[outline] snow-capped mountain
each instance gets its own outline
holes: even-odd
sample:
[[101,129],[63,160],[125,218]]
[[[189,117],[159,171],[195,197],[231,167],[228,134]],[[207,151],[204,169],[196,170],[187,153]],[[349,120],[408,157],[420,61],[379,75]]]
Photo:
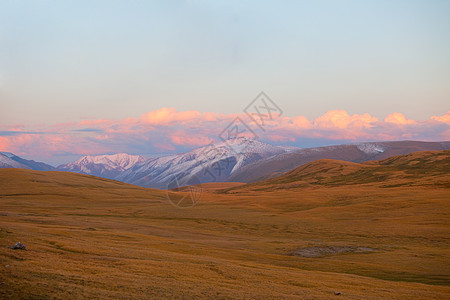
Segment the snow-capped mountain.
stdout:
[[118,153],[120,154],[109,155],[89,156],[85,156],[76,161],[75,162],[58,166],[58,170],[74,172],[97,176],[114,179],[120,175],[120,174],[136,165],[147,161],[147,159],[141,156],[135,155],[131,155],[124,153]]
[[139,156],[124,154],[93,156],[85,156],[72,163],[59,166],[58,170],[75,172],[109,178],[146,187],[161,188],[167,188],[169,183],[176,177],[180,185],[207,182],[225,181],[238,170],[248,164],[265,158],[300,149],[293,147],[273,146],[256,140],[245,138],[238,138],[198,148],[186,153],[149,159]]
[[27,160],[15,155],[15,154],[8,152],[0,152],[0,168],[19,168],[37,170],[42,171],[46,171],[55,170],[55,168],[51,166],[41,162],[37,162],[33,160]]
[[167,188],[169,183],[176,177],[179,185],[198,183],[227,181],[228,178],[238,170],[250,163],[279,154],[300,149],[296,148],[270,145],[256,140],[245,138],[239,138],[208,145],[191,151],[187,153],[148,160],[147,162],[133,167],[126,171],[115,179],[146,187]]
[[[418,151],[442,150],[450,148],[450,142],[393,141],[389,142],[372,142],[300,149],[300,148],[270,145],[256,140],[244,138],[239,138],[205,146],[185,153],[162,157],[150,158],[122,153],[111,155],[85,156],[72,163],[59,166],[56,170],[75,172],[113,179],[145,187],[159,188],[163,189],[199,183],[232,181],[241,182],[250,182],[273,177],[315,160],[327,158],[355,162],[362,162],[370,160],[377,160]],[[56,169],[44,163],[24,159],[7,152],[0,152],[0,168],[20,168],[47,171]]]

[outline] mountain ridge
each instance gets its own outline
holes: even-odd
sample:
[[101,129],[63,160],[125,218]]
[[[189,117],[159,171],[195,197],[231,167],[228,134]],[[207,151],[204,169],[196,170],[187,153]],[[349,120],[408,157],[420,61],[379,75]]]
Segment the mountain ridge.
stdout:
[[204,146],[182,154],[171,156],[152,159],[147,163],[135,166],[119,176],[118,180],[146,187],[167,188],[171,181],[176,177],[178,182],[182,185],[187,185],[199,183],[216,182],[227,181],[230,175],[237,171],[241,167],[264,158],[291,151],[293,150],[283,146],[275,146],[250,139],[241,138],[230,141],[230,140]]
[[[132,155],[124,153],[105,155],[87,155],[71,163],[61,165],[56,168],[43,163],[23,159],[9,152],[0,152],[0,168],[19,168],[49,171],[53,170],[66,171],[108,178],[140,186],[164,189],[196,184],[216,182],[239,182],[248,183],[272,178],[290,171],[300,166],[319,159],[334,159],[359,163],[372,160],[377,160],[418,151],[443,150],[450,148],[450,142],[393,141],[379,142],[370,142],[308,148],[304,149],[286,146],[274,146],[254,139],[239,138],[232,140],[228,140],[194,149],[188,152],[166,156],[149,158],[138,155]],[[175,179],[176,185],[171,185]]]
[[60,165],[56,169],[62,171],[67,171],[103,177],[113,179],[115,178],[125,171],[137,164],[147,160],[145,157],[137,155],[132,155],[124,153],[117,153],[119,154],[105,155],[100,155],[94,156],[90,155],[84,156],[72,163]]
[[294,152],[283,154],[279,156],[265,159],[255,164],[249,164],[230,177],[229,181],[236,182],[253,182],[275,177],[310,162],[320,159],[326,158],[360,163],[371,160],[379,160],[397,155],[401,155],[421,151],[437,151],[450,149],[450,141],[434,142],[412,141],[385,141],[383,142],[369,142],[318,147],[314,148],[305,148]]
[[85,156],[72,163],[60,165],[57,169],[63,171],[68,171],[114,179],[144,187],[167,188],[172,179],[176,176],[178,181],[184,185],[209,182],[226,181],[228,177],[243,166],[261,159],[299,149],[294,147],[284,146],[275,146],[252,139],[244,138],[236,138],[197,148],[185,153],[153,158],[148,158],[124,153],[112,155]]
[[352,185],[350,186],[369,184],[376,185],[383,188],[389,187],[410,186],[424,186],[431,185],[434,187],[439,187],[450,188],[450,175],[448,171],[450,168],[450,150],[443,150],[439,151],[422,151],[386,158],[381,160],[358,163],[331,159],[320,159],[300,166],[282,175],[268,179],[234,187],[219,192],[230,192],[254,190],[274,190],[303,188],[307,186],[333,186]]
[[33,160],[28,160],[20,157],[10,152],[0,152],[0,168],[19,168],[35,170],[42,171],[48,171],[57,170],[54,167],[49,165],[42,162],[37,162]]

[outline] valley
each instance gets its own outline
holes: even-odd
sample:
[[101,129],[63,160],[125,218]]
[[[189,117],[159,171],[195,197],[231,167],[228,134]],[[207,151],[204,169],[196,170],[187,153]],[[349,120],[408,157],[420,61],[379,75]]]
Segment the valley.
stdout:
[[[389,186],[377,181],[354,180],[349,184],[329,184],[337,173],[331,169],[323,173],[322,182],[310,182],[307,171],[300,168],[289,175],[299,187],[276,186],[286,184],[286,175],[263,182],[246,185],[235,183],[206,183],[197,206],[181,209],[169,204],[168,197],[183,197],[188,190],[168,191],[143,188],[107,179],[66,172],[43,172],[19,169],[0,169],[0,269],[0,297],[45,298],[121,298],[125,299],[162,298],[261,298],[320,299],[338,297],[349,299],[406,299],[444,299],[450,296],[449,227],[448,151],[433,152],[421,152],[394,158],[390,161],[367,163],[367,167],[381,165],[402,184]],[[411,176],[399,167],[417,165],[416,171],[428,163],[427,176]],[[348,170],[347,163],[336,161],[324,161],[328,165],[343,165],[349,177],[354,170]],[[6,248],[19,241],[27,245],[27,251]],[[441,184],[429,185],[430,177]],[[420,158],[424,160],[422,164],[412,163]],[[324,164],[320,161],[311,164]]]

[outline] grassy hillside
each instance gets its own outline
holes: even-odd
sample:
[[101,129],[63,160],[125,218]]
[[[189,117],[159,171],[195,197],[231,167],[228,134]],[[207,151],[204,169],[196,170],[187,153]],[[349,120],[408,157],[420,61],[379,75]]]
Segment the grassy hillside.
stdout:
[[[450,142],[431,142],[409,141],[392,141],[390,142],[382,142],[358,144],[349,144],[312,148],[307,148],[280,155],[250,164],[241,169],[228,179],[229,181],[244,182],[248,183],[276,177],[302,165],[322,159],[332,159],[360,163],[372,160],[382,160],[394,156],[407,154],[420,151],[438,151],[450,149]],[[374,147],[379,150],[368,151],[367,147],[369,148]]]
[[358,163],[328,159],[322,159],[304,165],[282,175],[274,178],[250,184],[233,187],[226,191],[253,190],[262,190],[283,189],[302,188],[313,185],[324,187],[329,186],[354,185],[369,184],[373,186],[384,187],[413,186],[450,187],[450,150],[444,150],[442,151],[426,151],[391,157],[383,160]]
[[[58,299],[101,298],[141,299],[146,298],[256,298],[321,299],[339,297],[350,299],[448,299],[450,295],[449,236],[450,221],[449,189],[443,184],[433,185],[431,179],[441,182],[448,174],[447,159],[439,153],[415,154],[414,159],[400,157],[361,165],[331,161],[315,162],[307,169],[299,169],[284,178],[293,182],[267,182],[258,187],[233,185],[228,193],[216,193],[216,187],[231,188],[227,185],[207,185],[197,206],[181,209],[169,204],[166,191],[147,189],[97,177],[61,172],[43,172],[15,169],[0,169],[0,298]],[[376,169],[380,172],[400,174],[415,184],[405,184],[401,181],[373,181],[361,178],[362,182],[340,184],[336,179],[359,172]],[[28,246],[26,251],[8,249],[18,240]],[[288,188],[282,185],[302,182],[303,187]],[[169,192],[182,198],[186,192]],[[314,178],[305,178],[306,171]]]

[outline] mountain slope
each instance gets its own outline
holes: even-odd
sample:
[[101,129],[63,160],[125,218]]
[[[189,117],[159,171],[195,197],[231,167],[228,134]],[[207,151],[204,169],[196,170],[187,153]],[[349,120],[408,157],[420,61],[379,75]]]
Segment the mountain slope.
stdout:
[[290,147],[274,146],[250,139],[239,138],[234,140],[213,144],[193,150],[187,153],[148,159],[141,156],[122,153],[112,155],[86,156],[72,163],[66,164],[55,168],[47,164],[24,159],[7,152],[0,152],[0,168],[18,168],[47,171],[56,170],[67,171],[109,178],[145,187],[151,187],[163,189],[195,184],[214,182],[252,182],[277,176],[309,162],[321,159],[334,159],[355,162],[362,162],[370,160],[376,160],[417,151],[450,149],[450,142],[420,142],[414,141],[380,142],[354,144],[302,149]]
[[[248,164],[257,162],[262,159],[286,153],[293,150],[291,147],[274,146],[255,140],[244,138],[240,138],[195,149],[187,153],[171,156],[152,159],[142,164],[132,167],[115,179],[145,187],[166,188],[175,188],[179,186],[211,182],[217,182],[228,181],[229,177]],[[176,176],[178,184],[174,186],[170,185]]]
[[[239,138],[198,148],[186,153],[149,159],[139,156],[124,154],[93,156],[85,156],[72,163],[59,166],[57,170],[74,172],[114,179],[145,187],[162,188],[162,189],[200,183],[227,181],[229,177],[243,167],[266,158],[299,149],[292,147],[274,146],[254,140],[245,138]],[[170,186],[175,176],[177,180],[177,186]]]
[[373,186],[386,187],[411,186],[422,186],[443,187],[450,188],[450,150],[444,150],[440,151],[432,151],[416,152],[404,155],[391,157],[383,160],[358,163],[328,159],[323,159],[308,163],[293,170],[283,175],[265,180],[229,189],[229,191],[248,190],[266,190],[298,188],[309,186],[333,186],[369,184]]
[[106,200],[111,201],[115,193],[121,192],[126,193],[130,190],[137,194],[141,193],[145,196],[139,195],[141,197],[149,197],[153,199],[161,199],[166,201],[166,192],[153,189],[146,189],[110,179],[71,172],[51,171],[44,172],[40,171],[14,168],[7,170],[0,170],[0,185],[2,189],[1,197],[29,195],[54,196],[62,198],[72,198],[78,201],[84,201],[84,193],[91,192],[95,195],[96,189],[101,189],[103,194],[107,194]]
[[85,156],[76,161],[75,162],[58,166],[58,170],[67,171],[91,175],[113,179],[116,178],[125,171],[136,165],[147,161],[147,159],[141,156],[131,155],[124,153],[118,153],[120,154],[93,156]]
[[48,171],[55,170],[55,168],[51,166],[41,162],[37,162],[33,160],[27,160],[8,152],[0,152],[0,168],[19,168],[35,170],[42,171]]
[[321,159],[333,159],[360,163],[361,162],[372,160],[379,160],[397,155],[401,155],[419,151],[436,151],[450,149],[450,142],[431,142],[409,141],[392,141],[390,142],[373,142],[322,147],[301,149],[297,151],[283,154],[273,157],[248,165],[232,175],[228,180],[234,182],[254,182],[258,180],[262,180],[280,175],[293,169],[310,162]]
[[93,156],[86,156],[72,163],[59,166],[58,170],[74,172],[114,179],[144,187],[150,187],[163,189],[196,184],[214,182],[251,182],[277,176],[312,161],[325,158],[356,162],[381,159],[417,151],[434,150],[441,150],[450,148],[450,142],[425,142],[409,141],[364,143],[302,149],[270,145],[256,140],[241,138],[198,148],[186,153],[149,159],[139,156],[124,154]]

